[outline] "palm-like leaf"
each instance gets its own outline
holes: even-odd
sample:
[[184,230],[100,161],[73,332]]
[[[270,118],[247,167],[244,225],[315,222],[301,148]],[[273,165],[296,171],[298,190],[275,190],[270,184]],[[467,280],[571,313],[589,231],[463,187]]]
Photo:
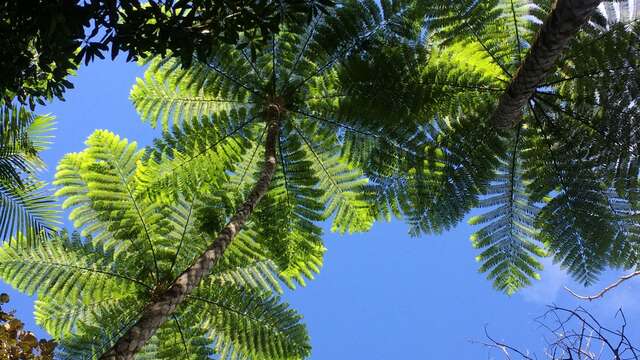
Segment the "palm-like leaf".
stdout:
[[56,230],[57,219],[57,213],[54,208],[54,199],[48,195],[45,189],[46,184],[36,179],[36,173],[45,166],[37,154],[46,149],[51,137],[50,133],[54,124],[52,116],[39,116],[35,117],[23,108],[0,104],[0,240],[5,241],[20,233],[25,234],[29,242],[49,236]]

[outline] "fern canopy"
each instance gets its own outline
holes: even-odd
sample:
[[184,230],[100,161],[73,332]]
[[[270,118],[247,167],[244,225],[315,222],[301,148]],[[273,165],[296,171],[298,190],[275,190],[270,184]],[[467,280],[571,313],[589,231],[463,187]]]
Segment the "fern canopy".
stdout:
[[[638,26],[627,2],[604,3],[588,25],[573,39],[554,72],[533,96],[517,131],[497,131],[486,123],[498,97],[517,70],[552,5],[548,0],[509,0],[445,2],[343,1],[328,15],[317,15],[309,25],[282,29],[254,58],[235,48],[222,48],[207,61],[195,62],[192,68],[182,69],[174,59],[151,59],[148,72],[135,85],[130,96],[145,122],[168,129],[186,129],[208,120],[217,133],[257,143],[233,169],[230,181],[243,190],[259,169],[264,112],[270,106],[278,106],[284,117],[279,152],[279,174],[251,229],[253,238],[278,239],[291,233],[291,246],[298,247],[292,228],[314,243],[320,239],[311,224],[331,218],[335,232],[367,231],[375,219],[403,218],[413,235],[443,231],[455,225],[474,207],[488,208],[488,213],[471,220],[484,225],[473,237],[473,245],[483,250],[477,259],[496,287],[510,294],[539,276],[541,256],[552,255],[578,279],[588,284],[608,265],[635,267],[638,172],[636,147]],[[198,159],[216,151],[212,138],[203,133],[196,141],[213,144]],[[156,150],[160,154],[183,146],[176,136],[172,146]],[[194,178],[189,171],[173,173],[172,178]],[[192,150],[183,149],[183,157],[195,154]],[[240,114],[230,123],[228,114]],[[286,211],[267,211],[272,207]],[[270,218],[269,226],[260,224]]]
[[[586,284],[592,283],[606,266],[629,268],[638,266],[638,154],[637,150],[638,110],[638,83],[639,28],[628,1],[602,3],[598,11],[570,43],[554,71],[533,95],[518,128],[505,136],[506,152],[497,154],[501,164],[496,169],[495,176],[479,205],[491,208],[487,213],[471,219],[471,223],[482,223],[484,227],[472,236],[473,245],[483,249],[477,260],[482,262],[480,271],[486,271],[497,287],[511,293],[538,276],[539,264],[537,257],[548,253],[578,280]],[[526,51],[541,22],[550,10],[550,1],[485,1],[471,7],[461,21],[450,21],[438,36],[451,43],[466,42],[478,43],[494,64],[500,67],[508,78],[514,74],[520,64],[522,51]],[[471,31],[457,33],[465,27]]]
[[474,207],[486,209],[469,221],[482,227],[471,236],[473,245],[482,250],[477,259],[495,287],[510,294],[539,277],[541,256],[551,255],[581,281],[591,283],[605,266],[633,267],[638,265],[638,106],[638,24],[628,21],[631,13],[618,10],[615,21],[607,6],[571,43],[554,72],[532,97],[527,110],[515,130],[494,130],[487,121],[499,95],[516,72],[551,4],[544,0],[440,1],[346,0],[326,14],[316,14],[308,24],[287,24],[253,55],[238,47],[221,46],[184,69],[176,58],[150,58],[145,76],[134,84],[130,97],[144,122],[163,129],[163,135],[145,150],[107,131],[98,129],[87,141],[86,151],[65,156],[59,165],[55,183],[79,235],[63,235],[33,248],[5,246],[0,253],[0,276],[22,291],[38,294],[38,322],[63,341],[65,355],[72,358],[100,354],[137,319],[139,313],[208,247],[260,178],[268,114],[278,114],[277,170],[265,196],[214,270],[179,307],[139,354],[140,358],[167,358],[180,351],[187,358],[202,358],[214,353],[223,358],[282,359],[306,357],[309,352],[308,337],[298,315],[277,300],[282,281],[291,288],[303,284],[319,270],[325,250],[319,221],[331,221],[331,229],[340,233],[367,232],[376,220],[404,219],[412,235],[443,231],[455,225]]
[[[24,237],[18,237],[15,246],[5,246],[0,251],[0,276],[11,285],[28,294],[37,294],[36,321],[61,342],[60,356],[70,358],[98,358],[128,326],[137,319],[142,308],[193,261],[204,250],[223,224],[232,205],[212,208],[211,204],[223,204],[221,192],[210,191],[205,197],[187,192],[167,203],[147,190],[148,178],[157,179],[170,160],[162,159],[152,165],[143,166],[144,151],[138,150],[136,145],[107,131],[99,130],[88,138],[86,151],[69,154],[60,162],[54,183],[59,187],[57,195],[64,198],[63,207],[71,209],[70,218],[81,233],[62,233],[49,241],[26,247]],[[295,266],[282,270],[269,258],[270,250],[263,245],[249,239],[238,239],[229,250],[224,259],[180,308],[171,321],[164,324],[139,356],[152,359],[172,359],[181,353],[186,358],[200,359],[214,353],[224,358],[279,359],[305,358],[310,349],[306,329],[295,312],[273,294],[281,291],[281,279],[303,279],[308,266],[318,272],[323,249],[316,249],[315,258],[296,258]]]

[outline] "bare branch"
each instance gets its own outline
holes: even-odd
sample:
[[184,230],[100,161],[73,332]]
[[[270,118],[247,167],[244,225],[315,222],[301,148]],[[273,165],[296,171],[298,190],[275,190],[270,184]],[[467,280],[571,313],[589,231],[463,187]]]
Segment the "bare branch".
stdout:
[[[616,312],[615,317],[621,324],[615,329],[607,328],[585,309],[581,307],[572,310],[556,306],[550,306],[548,311],[536,319],[536,323],[540,324],[540,328],[551,335],[550,342],[545,335],[546,345],[542,352],[543,359],[557,360],[640,360],[638,348],[634,346],[626,334],[627,321],[621,309]],[[489,340],[484,342],[472,341],[486,347],[500,350],[506,360],[518,359],[527,360],[539,359],[535,353],[519,350],[515,347],[504,342],[500,342],[491,337],[488,333],[485,325],[485,337]]]
[[630,279],[640,275],[640,270],[631,273],[623,276],[613,283],[607,286],[599,292],[593,295],[586,296],[578,294],[569,288],[565,286],[565,290],[575,297],[582,300],[592,301],[601,298],[608,292],[613,289],[617,287],[626,281]]

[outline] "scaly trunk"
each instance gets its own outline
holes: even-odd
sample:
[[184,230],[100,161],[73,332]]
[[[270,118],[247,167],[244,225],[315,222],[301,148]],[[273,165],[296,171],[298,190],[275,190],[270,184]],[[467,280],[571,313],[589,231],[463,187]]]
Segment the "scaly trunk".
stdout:
[[520,120],[523,108],[536,89],[541,84],[552,69],[559,57],[571,38],[576,34],[580,26],[584,24],[599,4],[601,0],[557,0],[552,10],[539,31],[533,44],[506,91],[501,97],[498,105],[491,118],[491,123],[498,128],[514,128]]
[[148,304],[143,311],[141,318],[116,342],[110,350],[101,356],[102,360],[131,359],[146,343],[174,312],[177,308],[210,271],[247,220],[260,200],[266,193],[276,169],[276,146],[279,133],[279,113],[268,115],[267,134],[265,145],[265,163],[259,179],[245,201],[238,209],[235,214],[206,251],[187,269],[174,281],[170,287],[158,296],[156,300]]

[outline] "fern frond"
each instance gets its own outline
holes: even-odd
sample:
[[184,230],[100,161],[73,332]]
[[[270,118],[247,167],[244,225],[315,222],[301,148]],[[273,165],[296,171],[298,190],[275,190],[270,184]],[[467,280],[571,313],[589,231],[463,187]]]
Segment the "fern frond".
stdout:
[[45,183],[31,177],[23,180],[21,186],[0,179],[0,241],[11,241],[12,237],[22,234],[31,242],[51,237],[57,229],[59,212],[55,208],[56,203],[54,198],[50,195]]
[[255,359],[302,359],[309,355],[310,349],[308,342],[308,335],[304,325],[300,324],[301,317],[292,310],[285,304],[281,303],[278,298],[264,293],[227,286],[220,286],[215,288],[197,289],[189,299],[188,309],[193,313],[194,319],[192,323],[208,330],[208,336],[215,344],[214,348],[220,359],[250,358]]
[[138,192],[145,193],[152,198],[159,196],[166,196],[169,201],[174,200],[180,193],[184,196],[191,193],[207,194],[207,189],[219,188],[228,181],[227,172],[232,171],[244,152],[250,145],[251,134],[255,125],[256,118],[242,111],[234,112],[228,113],[220,113],[216,118],[204,118],[173,127],[171,132],[165,132],[161,138],[155,140],[153,147],[147,150],[142,163],[138,168],[137,178],[141,185]]
[[253,92],[243,84],[256,80],[252,70],[240,55],[240,50],[229,47],[220,48],[208,64],[196,62],[186,70],[180,66],[180,61],[169,57],[164,60],[157,57],[151,61],[143,79],[138,78],[136,84],[131,91],[130,97],[142,119],[155,127],[160,124],[164,130],[168,130],[172,122],[175,127],[185,121],[199,120],[204,117],[215,118],[225,112],[241,110],[250,110],[258,99],[252,98]]
[[173,244],[169,243],[164,235],[172,231],[167,219],[167,209],[145,197],[137,196],[136,165],[143,152],[136,149],[136,145],[107,131],[98,130],[87,139],[88,148],[82,153],[70,156],[61,162],[55,184],[62,186],[56,195],[68,197],[63,207],[75,207],[69,216],[78,226],[84,226],[84,232],[94,235],[93,241],[100,244],[108,251],[115,250],[116,256],[133,257],[144,263],[140,274],[150,271],[157,277],[165,276],[169,266]]
[[482,249],[482,253],[475,258],[482,263],[479,271],[488,273],[488,277],[493,283],[496,288],[508,294],[512,294],[521,288],[530,284],[531,278],[540,279],[538,271],[542,270],[542,265],[537,258],[547,255],[542,245],[538,241],[539,229],[535,227],[535,219],[540,210],[538,206],[530,200],[523,174],[523,163],[521,154],[525,145],[523,138],[527,129],[518,128],[514,133],[507,156],[500,159],[500,163],[495,176],[478,205],[482,208],[492,208],[487,212],[470,218],[469,223],[473,225],[482,224],[482,228],[471,235],[471,240],[474,247]]
[[136,320],[139,313],[144,304],[136,295],[124,298],[118,302],[108,303],[104,303],[89,311],[87,318],[79,319],[75,324],[74,333],[61,339],[59,348],[57,348],[57,356],[62,359],[76,359],[97,360],[110,347],[120,334],[125,330]]
[[55,208],[55,200],[49,195],[45,189],[46,184],[36,179],[37,172],[45,167],[38,154],[41,150],[45,150],[50,143],[51,133],[54,123],[54,118],[50,116],[34,116],[24,108],[11,106],[0,103],[0,241],[7,241],[21,233],[31,242],[50,237],[57,229],[57,212]]
[[215,355],[210,342],[205,335],[206,331],[193,325],[189,317],[181,317],[179,314],[174,316],[162,326],[140,352],[137,354],[136,359],[147,360],[172,360],[178,358],[188,360],[208,359]]
[[133,274],[113,265],[111,255],[100,249],[80,242],[78,238],[61,236],[39,244],[33,247],[26,247],[23,239],[18,239],[16,246],[5,245],[0,250],[0,277],[20,291],[32,295],[60,300],[71,299],[97,300],[110,298],[117,295],[134,292],[138,289],[144,289],[148,286]]
[[341,156],[338,150],[338,139],[335,134],[315,125],[312,121],[304,121],[299,124],[294,124],[294,131],[301,138],[312,169],[319,179],[317,187],[324,194],[318,197],[320,202],[324,204],[324,212],[321,219],[333,218],[332,230],[342,233],[347,232],[358,232],[367,231],[372,226],[374,219],[371,213],[369,204],[364,199],[367,181],[362,172],[350,165]]

